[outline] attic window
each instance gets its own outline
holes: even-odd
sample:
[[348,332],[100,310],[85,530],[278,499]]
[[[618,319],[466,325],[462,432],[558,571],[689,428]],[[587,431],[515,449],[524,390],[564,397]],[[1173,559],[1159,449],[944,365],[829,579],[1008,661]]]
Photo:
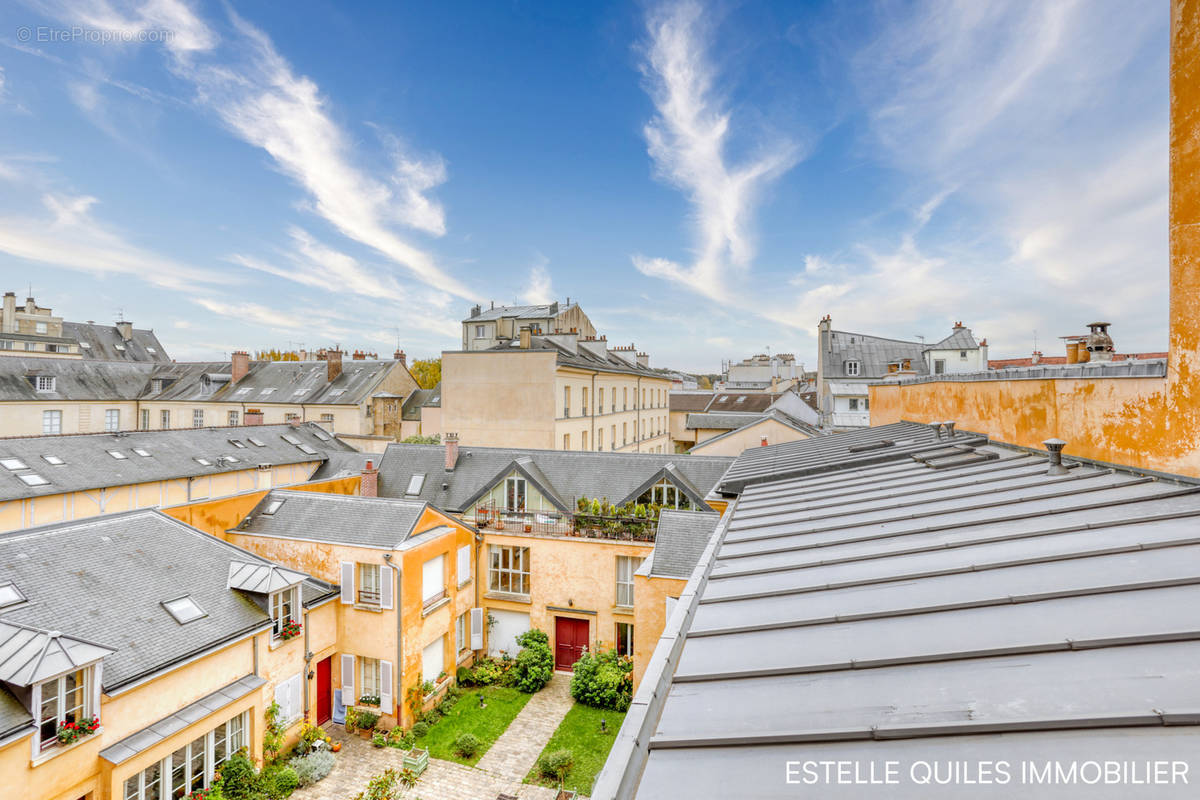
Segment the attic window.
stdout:
[[123,344],[118,343],[114,345],[114,346],[116,350],[124,352],[126,348]]
[[11,471],[19,470],[28,468],[26,464],[19,458],[4,458],[0,460],[0,465]]
[[12,582],[0,585],[0,608],[4,608],[22,602],[26,599]]
[[305,444],[298,444],[297,447],[303,452],[307,454],[313,455],[317,454],[317,451],[311,447]]
[[146,347],[147,352],[151,353],[152,354],[156,354],[157,352],[156,348],[149,346]]
[[165,387],[166,383],[165,379],[159,378],[154,378],[151,382],[151,389],[152,393],[160,393]]
[[128,458],[126,454],[118,450],[109,450],[105,452],[115,459],[120,460],[124,460]]
[[283,504],[285,499],[272,499],[262,513],[266,515],[274,515]]
[[242,442],[238,440],[234,439],[228,439],[227,441],[232,445],[238,448],[246,449],[246,445]]
[[234,396],[237,397],[244,396],[251,391],[251,387],[244,387],[238,389],[234,392]]
[[190,596],[184,596],[173,600],[161,602],[163,606],[179,624],[185,624],[207,615]]
[[330,437],[322,431],[318,430],[314,430],[313,435],[320,440],[325,441],[330,441]]
[[298,446],[301,444],[300,440],[293,436],[289,434],[285,434],[280,437],[286,442]]
[[849,360],[845,362],[845,372],[847,376],[858,376],[860,373],[860,362],[856,360]]
[[35,381],[35,388],[37,392],[54,392],[56,379],[52,376],[36,376]]
[[35,473],[27,473],[16,476],[28,486],[37,486],[48,485],[50,482],[43,477]]
[[736,399],[735,403],[742,403],[746,400],[746,396],[740,396]]
[[137,447],[132,448],[132,452],[141,457],[150,457],[151,455],[149,451],[143,448]]
[[419,473],[412,476],[405,491],[405,496],[417,496],[421,492],[427,475],[423,473]]
[[53,455],[42,455],[43,460],[52,465],[62,465],[65,463],[63,459],[57,456]]
[[90,349],[91,347],[90,343],[84,341],[79,342],[81,348],[86,349]]
[[276,390],[272,387],[268,387],[261,390],[261,396],[267,396],[273,393]]
[[220,457],[220,460],[229,463],[238,463],[241,461],[237,457],[230,455],[224,455]]
[[201,457],[195,457],[194,460],[198,463],[204,466],[211,466],[212,463],[209,459]]
[[258,447],[264,447],[266,446],[264,442],[254,437],[248,437],[247,440],[252,444]]
[[339,388],[331,391],[331,396],[335,397],[339,396],[344,393],[344,389]]

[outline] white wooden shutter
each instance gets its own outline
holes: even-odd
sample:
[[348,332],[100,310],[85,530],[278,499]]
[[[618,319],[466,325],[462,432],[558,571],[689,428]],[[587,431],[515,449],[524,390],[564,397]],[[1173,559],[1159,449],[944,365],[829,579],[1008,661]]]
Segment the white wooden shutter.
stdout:
[[470,611],[470,648],[473,650],[479,650],[483,649],[483,625],[484,621],[483,616],[484,609],[480,608],[472,608]]
[[352,654],[343,654],[341,657],[341,680],[343,692],[343,703],[347,706],[351,706],[355,704],[357,700],[354,690],[355,658]]
[[349,562],[343,561],[341,564],[341,592],[340,601],[344,604],[349,604],[353,603],[354,595],[354,562]]
[[390,714],[394,713],[393,699],[393,667],[392,662],[384,660],[380,660],[380,705],[381,711],[386,714]]
[[472,548],[469,544],[459,548],[457,552],[457,570],[456,581],[458,585],[462,585],[469,581],[472,577],[471,562],[471,554]]
[[393,568],[388,566],[383,566],[380,570],[380,606],[384,609],[391,609],[393,606],[393,595],[395,579],[395,573]]
[[303,673],[298,673],[289,680],[289,704],[288,713],[286,718],[289,722],[300,718],[303,713],[303,702],[304,682]]

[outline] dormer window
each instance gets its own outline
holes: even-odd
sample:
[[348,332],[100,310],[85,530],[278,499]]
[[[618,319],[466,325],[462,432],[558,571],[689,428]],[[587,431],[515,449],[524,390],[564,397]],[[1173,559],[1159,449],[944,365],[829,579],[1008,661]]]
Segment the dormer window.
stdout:
[[151,389],[152,393],[161,393],[165,387],[166,383],[165,379],[161,378],[154,378],[151,382]]
[[35,388],[38,393],[48,393],[56,391],[56,378],[52,376],[35,376]]
[[70,731],[72,726],[86,728],[93,717],[90,686],[92,670],[89,666],[46,681],[38,685],[40,692],[40,702],[38,706],[38,720],[40,747],[43,751],[59,744],[59,730]]
[[290,627],[296,625],[298,618],[298,586],[293,586],[281,591],[275,592],[270,595],[270,614],[272,621],[272,633],[274,638],[292,638],[288,635]]
[[860,375],[860,362],[856,360],[847,360],[845,363],[845,371],[847,376],[856,376]]

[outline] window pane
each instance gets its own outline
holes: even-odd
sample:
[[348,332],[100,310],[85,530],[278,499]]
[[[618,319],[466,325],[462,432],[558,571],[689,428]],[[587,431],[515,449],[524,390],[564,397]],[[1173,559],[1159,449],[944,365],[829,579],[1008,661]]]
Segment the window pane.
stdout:
[[183,797],[188,793],[186,781],[187,755],[187,748],[185,747],[172,754],[171,761],[172,766],[171,779],[171,797],[176,800]]
[[194,791],[197,789],[203,788],[205,780],[205,770],[204,766],[206,745],[206,737],[201,737],[190,744],[191,755],[191,765],[190,774],[189,791]]
[[229,753],[226,740],[228,724],[221,724],[214,730],[214,748],[213,755],[214,767],[219,766],[228,757]]

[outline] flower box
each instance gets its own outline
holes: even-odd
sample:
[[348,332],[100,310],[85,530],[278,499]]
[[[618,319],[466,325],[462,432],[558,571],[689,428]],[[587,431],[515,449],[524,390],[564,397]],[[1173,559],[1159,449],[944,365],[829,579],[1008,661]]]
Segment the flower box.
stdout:
[[56,734],[57,739],[60,744],[70,744],[80,739],[95,733],[99,726],[99,719],[94,716],[90,719],[77,722],[64,722],[58,726]]
[[298,636],[302,633],[302,625],[295,620],[289,619],[283,626],[278,637],[283,641],[287,641]]
[[403,759],[403,768],[411,770],[418,775],[422,774],[428,766],[429,756],[429,752],[427,748],[417,748],[415,747],[405,755]]

